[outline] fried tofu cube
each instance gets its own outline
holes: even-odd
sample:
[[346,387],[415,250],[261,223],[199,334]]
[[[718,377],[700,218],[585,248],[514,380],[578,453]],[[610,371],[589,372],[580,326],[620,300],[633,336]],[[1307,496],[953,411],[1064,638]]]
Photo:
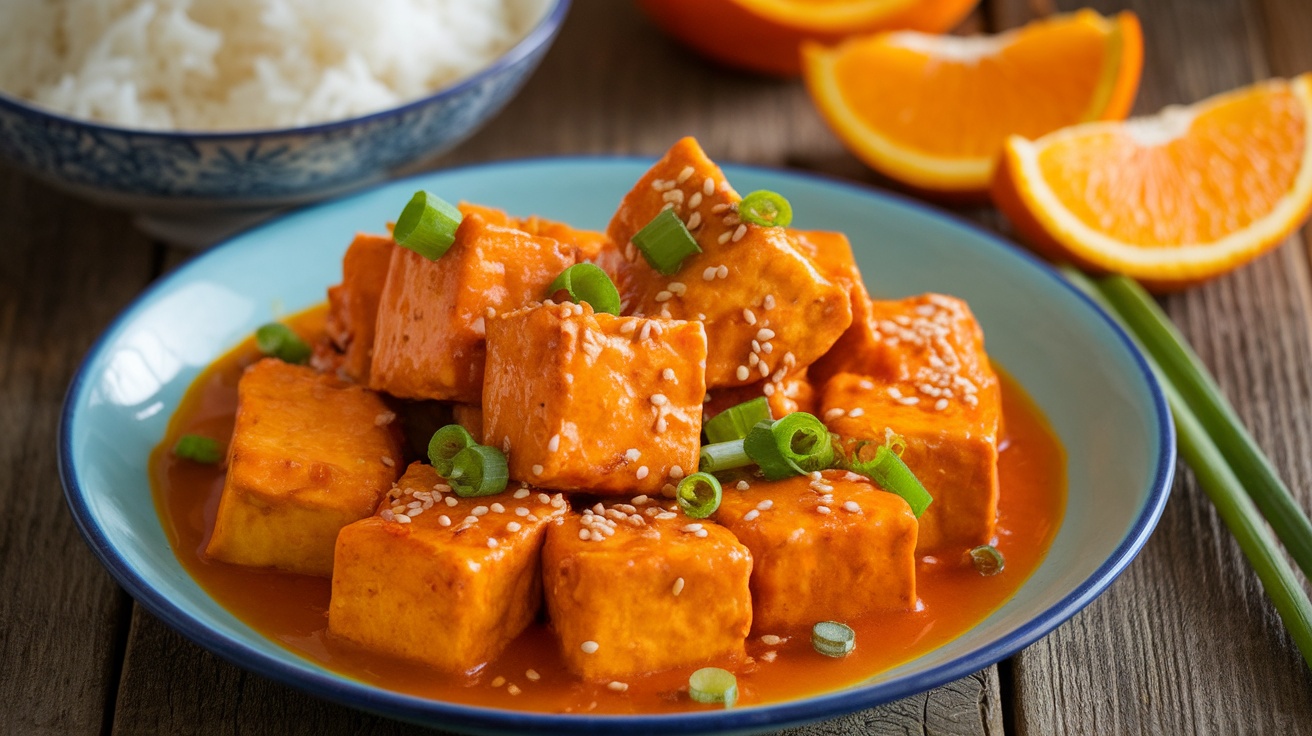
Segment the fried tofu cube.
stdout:
[[301,366],[266,358],[249,367],[239,381],[235,425],[228,458],[228,468],[214,528],[206,553],[209,557],[235,564],[326,576],[332,573],[334,543],[340,528],[370,515],[398,475],[402,460],[401,438],[393,423],[394,415],[380,397],[367,389]]
[[544,297],[549,284],[576,260],[574,247],[556,240],[489,223],[476,213],[464,217],[450,249],[434,262],[404,248],[394,249],[387,280],[380,301],[369,386],[401,398],[446,400],[467,403],[479,403],[484,373],[486,320],[498,312],[509,311]]
[[588,304],[560,304],[527,308],[489,320],[487,374],[483,395],[483,442],[507,452],[510,477],[545,487],[608,494],[654,493],[696,467],[699,458],[706,338],[701,323],[621,317],[593,312]]
[[548,237],[576,247],[578,261],[595,261],[603,251],[610,248],[612,244],[606,233],[595,231],[578,229],[571,226],[534,215],[526,217],[512,217],[505,212],[495,208],[464,202],[457,205],[463,214],[478,214],[491,224],[518,229],[532,235]]
[[997,457],[1002,415],[1000,385],[984,350],[983,333],[963,301],[932,294],[894,302],[875,302],[873,323],[881,340],[866,362],[868,374],[840,373],[829,380],[822,391],[821,414],[831,430],[841,436],[883,442],[890,431],[903,437],[906,443],[903,459],[935,499],[921,518],[920,550],[957,550],[990,543],[994,535],[998,494]]
[[338,536],[328,617],[328,632],[371,650],[422,663],[448,673],[466,673],[497,657],[533,620],[541,604],[540,550],[547,527],[568,509],[563,497],[525,488],[485,497],[463,498],[454,495],[431,466],[412,463],[375,516],[350,524]]
[[874,611],[911,609],[916,603],[915,558],[918,523],[907,502],[899,496],[880,490],[861,475],[832,470],[823,472],[819,481],[803,475],[779,481],[752,480],[745,490],[727,487],[715,518],[751,550],[754,562],[751,584],[754,631],[763,634],[807,628],[823,620],[844,620]]
[[704,403],[704,421],[729,408],[762,396],[766,397],[773,418],[777,419],[797,411],[815,413],[816,399],[814,388],[808,377],[808,368],[783,377],[780,381],[769,380],[738,387],[728,387],[708,393],[709,400]]
[[609,681],[678,667],[698,665],[724,657],[741,657],[753,618],[749,584],[754,565],[751,554],[727,529],[710,522],[693,523],[688,517],[639,496],[633,504],[601,505],[567,517],[548,531],[543,553],[543,575],[546,603],[564,662],[573,673],[588,681]]
[[848,290],[852,319],[851,323],[829,350],[812,364],[809,373],[813,382],[820,386],[836,373],[852,370],[875,349],[876,337],[870,324],[871,301],[856,263],[850,243],[845,235],[839,232],[790,230],[790,235],[796,247],[810,258],[827,277]]
[[390,264],[393,252],[397,247],[391,237],[361,233],[356,236],[343,257],[343,279],[341,284],[328,288],[329,309],[326,324],[326,332],[333,344],[341,354],[340,372],[357,383],[368,384],[379,302]]
[[[623,248],[626,259],[617,275],[617,284],[632,313],[705,322],[708,337],[707,384],[712,388],[744,385],[794,372],[822,356],[852,322],[848,290],[827,278],[808,257],[794,247],[785,228],[741,223],[735,209],[741,198],[729,185],[718,166],[711,162],[693,138],[683,138],[644,175],[624,199],[606,230],[610,238]],[[653,269],[631,244],[632,237],[668,206],[685,222],[703,252],[687,257],[677,275],[666,276]]]
[[454,422],[465,428],[472,437],[479,438],[483,437],[483,420],[482,407],[478,405],[464,404],[454,404],[452,408]]

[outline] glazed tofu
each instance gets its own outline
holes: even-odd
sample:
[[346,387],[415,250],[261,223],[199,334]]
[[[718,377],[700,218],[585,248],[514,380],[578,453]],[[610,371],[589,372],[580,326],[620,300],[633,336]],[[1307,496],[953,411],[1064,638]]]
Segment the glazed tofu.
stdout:
[[401,439],[393,424],[395,416],[378,396],[365,388],[302,367],[267,358],[248,368],[239,382],[235,425],[228,458],[228,469],[207,556],[235,564],[326,576],[332,573],[334,543],[341,527],[371,515],[398,475],[402,464]]
[[595,314],[587,304],[568,304],[537,306],[498,316],[488,323],[487,379],[483,391],[483,443],[503,450],[508,456],[510,477],[550,488],[612,494],[654,493],[696,467],[699,456],[706,338],[700,323]]
[[726,484],[723,500],[714,518],[751,550],[754,562],[751,584],[754,631],[764,634],[806,629],[823,620],[845,620],[874,611],[911,609],[916,603],[915,568],[917,521],[907,503],[900,496],[880,490],[861,475],[832,470],[823,472],[818,480],[808,475],[777,481],[749,481],[747,489]]
[[474,438],[481,438],[483,434],[483,417],[481,405],[455,404],[452,408],[454,422],[465,428]]
[[790,235],[797,249],[806,254],[829,279],[847,289],[852,316],[852,322],[830,349],[811,366],[809,373],[815,385],[822,385],[836,373],[851,370],[875,350],[876,337],[870,323],[871,313],[871,301],[856,263],[850,243],[845,235],[839,232],[790,230]]
[[486,321],[499,312],[512,310],[545,297],[546,288],[562,271],[575,263],[575,247],[547,237],[530,235],[519,230],[492,225],[476,213],[463,218],[451,248],[435,262],[404,248],[394,248],[388,276],[380,301],[370,379],[371,387],[398,397],[479,403],[484,373]]
[[[735,211],[740,198],[692,137],[678,141],[638,182],[626,196],[607,228],[609,237],[624,250],[625,260],[614,276],[631,313],[705,322],[708,339],[707,384],[712,388],[744,385],[791,373],[810,364],[828,350],[852,321],[848,290],[826,278],[814,263],[794,247],[785,228],[741,223]],[[651,267],[631,243],[631,238],[665,208],[671,208],[688,226],[703,252],[687,257],[678,273],[666,277]]]
[[982,332],[963,301],[937,295],[927,295],[897,302],[875,302],[875,321],[881,341],[868,362],[869,376],[841,372],[829,380],[822,393],[821,415],[831,430],[843,437],[883,442],[890,431],[903,437],[907,447],[902,457],[935,499],[920,520],[920,550],[955,550],[991,543],[994,534],[998,495],[997,457],[1002,412],[999,382],[984,351]]
[[343,279],[341,284],[328,288],[329,309],[326,324],[326,331],[333,344],[341,354],[339,369],[343,375],[358,383],[368,384],[379,301],[385,283],[393,252],[397,247],[391,237],[361,233],[357,235],[349,247],[343,259]]
[[704,421],[725,410],[744,402],[763,396],[767,398],[773,418],[778,419],[796,411],[815,412],[816,398],[814,389],[808,378],[808,368],[782,377],[780,381],[768,380],[744,386],[724,388],[708,393],[709,400],[704,403]]
[[639,496],[633,504],[600,505],[568,517],[548,531],[543,554],[543,579],[547,606],[565,664],[575,674],[589,681],[612,681],[676,667],[697,665],[720,658],[742,656],[753,618],[749,583],[753,568],[752,554],[726,529],[710,522],[698,522]]
[[495,208],[464,202],[460,202],[459,208],[463,214],[478,214],[491,224],[518,229],[532,235],[549,237],[575,247],[578,261],[595,261],[603,251],[610,249],[611,242],[605,233],[601,232],[574,228],[566,224],[554,221],[534,215],[526,217],[512,217],[505,212]]
[[328,632],[375,651],[419,662],[445,672],[464,674],[495,658],[534,618],[541,604],[540,550],[547,527],[568,509],[564,498],[525,487],[488,497],[462,498],[454,495],[431,466],[412,463],[376,515],[345,527],[338,538],[328,618]]

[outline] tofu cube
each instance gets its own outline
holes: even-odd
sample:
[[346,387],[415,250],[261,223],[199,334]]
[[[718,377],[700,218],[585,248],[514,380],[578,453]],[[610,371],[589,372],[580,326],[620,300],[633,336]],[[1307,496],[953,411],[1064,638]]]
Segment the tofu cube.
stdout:
[[577,229],[569,225],[533,215],[526,217],[512,217],[502,210],[494,208],[465,202],[460,202],[459,209],[465,214],[478,214],[490,224],[517,229],[532,235],[549,237],[572,246],[576,249],[578,260],[595,261],[603,251],[613,249],[613,245],[606,234],[596,231]]
[[541,604],[540,552],[546,528],[568,509],[564,497],[524,488],[488,497],[462,498],[454,495],[430,465],[412,464],[376,515],[345,527],[337,539],[328,622],[329,633],[374,651],[423,663],[443,672],[466,673],[497,657],[533,620]]
[[700,323],[633,318],[594,313],[587,304],[543,305],[501,315],[489,322],[487,372],[482,401],[484,444],[501,448],[508,456],[510,477],[544,487],[628,495],[659,492],[669,481],[695,469],[699,458],[706,338]]
[[484,373],[486,321],[498,312],[513,310],[546,296],[545,290],[562,271],[575,263],[575,247],[550,238],[490,224],[478,214],[465,215],[449,250],[434,262],[404,248],[394,249],[388,275],[380,300],[369,386],[397,397],[479,403]]
[[[794,372],[822,356],[852,322],[848,289],[828,279],[807,256],[794,247],[785,228],[741,223],[735,210],[740,198],[693,138],[683,138],[644,175],[624,199],[608,227],[608,236],[623,249],[626,259],[616,271],[617,284],[632,313],[705,322],[708,339],[707,384],[712,388],[744,385]],[[631,243],[632,237],[668,206],[685,222],[703,252],[688,257],[677,274],[666,276],[653,269]]]
[[703,412],[704,422],[724,410],[762,396],[766,397],[773,418],[777,419],[797,411],[815,413],[817,399],[813,386],[808,377],[808,369],[804,368],[798,372],[781,377],[780,381],[768,380],[744,386],[724,388],[708,393],[709,400],[704,403]]
[[337,367],[343,375],[358,383],[368,385],[379,302],[393,253],[397,248],[391,237],[358,233],[343,258],[343,279],[341,284],[328,288],[329,309],[326,322],[326,333],[341,356],[340,363]]
[[937,295],[927,295],[897,302],[875,302],[873,323],[881,340],[866,362],[868,376],[842,372],[829,380],[822,391],[821,415],[831,430],[843,437],[884,442],[889,430],[907,441],[903,459],[935,499],[920,520],[920,550],[954,552],[993,541],[998,499],[997,458],[1002,416],[1000,386],[984,350],[982,332],[963,301]]
[[481,406],[468,404],[455,404],[451,407],[454,422],[462,426],[475,438],[481,438],[483,434],[483,415]]
[[829,350],[811,365],[809,375],[815,384],[822,385],[836,373],[852,370],[875,349],[876,337],[870,324],[871,301],[856,263],[850,243],[845,235],[838,232],[789,230],[792,241],[799,251],[807,255],[828,278],[848,290],[852,319],[851,323]]
[[823,471],[820,481],[804,475],[779,481],[752,481],[746,490],[726,487],[723,500],[714,518],[751,550],[754,561],[751,583],[754,631],[763,634],[806,629],[823,620],[846,620],[874,611],[911,609],[916,604],[915,569],[917,521],[907,503],[900,496],[880,490],[862,476],[835,470]]
[[401,438],[393,423],[395,416],[379,396],[364,388],[303,367],[267,358],[249,367],[239,382],[235,426],[229,450],[227,473],[206,555],[212,558],[235,564],[325,576],[332,573],[334,543],[341,528],[372,513],[399,473],[402,461]]
[[640,496],[635,504],[601,505],[570,516],[548,530],[543,555],[543,579],[547,607],[565,665],[576,675],[588,681],[611,681],[682,666],[694,666],[726,657],[741,657],[753,619],[749,583],[753,568],[752,554],[726,529],[711,522],[698,522]]

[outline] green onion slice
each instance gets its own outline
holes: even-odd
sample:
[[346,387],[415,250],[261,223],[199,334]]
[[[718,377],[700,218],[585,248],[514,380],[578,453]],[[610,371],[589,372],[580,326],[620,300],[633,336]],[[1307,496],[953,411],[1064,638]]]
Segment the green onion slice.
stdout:
[[300,364],[305,363],[309,358],[312,352],[312,348],[285,324],[274,322],[263,325],[256,330],[255,337],[258,349],[265,355],[280,359],[287,363]]
[[472,497],[493,495],[501,492],[506,488],[508,477],[507,457],[497,449],[483,445],[471,445],[459,451],[452,460],[452,471],[445,477],[456,494],[462,497]]
[[981,545],[970,550],[969,554],[976,570],[983,576],[992,576],[1002,572],[1005,567],[1005,558],[996,548],[990,545]]
[[679,506],[687,516],[698,519],[707,518],[717,510],[722,500],[722,488],[718,479],[706,472],[697,472],[682,479],[677,486],[676,497]]
[[695,702],[712,704],[723,703],[725,708],[732,708],[737,701],[738,693],[736,678],[731,672],[720,668],[707,667],[696,670],[689,678],[689,695]]
[[450,424],[438,429],[431,438],[428,447],[428,456],[431,464],[441,476],[446,477],[452,473],[454,457],[465,448],[478,444],[469,432],[463,426],[456,424]]
[[744,440],[744,450],[748,457],[758,465],[767,480],[779,480],[801,474],[803,471],[782,454],[772,428],[773,422],[758,422],[752,429]]
[[889,445],[879,446],[873,459],[866,461],[855,459],[849,464],[848,469],[867,476],[883,489],[897,494],[907,501],[916,517],[919,518],[932,501],[932,497],[905,463]]
[[704,429],[709,443],[726,442],[745,438],[753,426],[762,421],[771,421],[771,414],[767,398],[759,397],[724,410],[717,414],[706,423]]
[[824,621],[814,625],[812,632],[812,643],[815,650],[821,654],[830,657],[839,658],[844,657],[855,649],[855,633],[852,628],[842,623],[830,621]]
[[746,454],[744,447],[744,440],[740,439],[731,441],[704,445],[701,448],[699,460],[699,470],[706,473],[716,473],[736,468],[752,465],[754,461]]
[[816,416],[801,411],[791,413],[774,423],[771,430],[782,456],[798,467],[803,473],[827,469],[833,466],[835,459],[834,443],[827,428]]
[[562,290],[567,292],[571,300],[577,303],[586,302],[591,305],[594,311],[618,315],[620,311],[620,298],[617,288],[603,269],[591,263],[578,263],[566,269],[552,282],[547,291],[548,297]]
[[179,437],[172,450],[174,456],[204,464],[218,464],[222,459],[222,452],[220,444],[212,438],[194,434],[186,434]]
[[632,241],[652,267],[664,275],[671,275],[677,272],[686,258],[696,253],[703,252],[679,216],[670,209],[661,212],[637,233],[633,236]]
[[759,190],[750,193],[738,203],[738,214],[741,220],[763,226],[771,226],[786,227],[792,222],[792,209],[788,200],[778,193],[767,190]]
[[454,243],[456,230],[464,216],[454,205],[427,191],[421,190],[416,192],[397,219],[393,232],[393,238],[400,245],[430,260],[438,260]]

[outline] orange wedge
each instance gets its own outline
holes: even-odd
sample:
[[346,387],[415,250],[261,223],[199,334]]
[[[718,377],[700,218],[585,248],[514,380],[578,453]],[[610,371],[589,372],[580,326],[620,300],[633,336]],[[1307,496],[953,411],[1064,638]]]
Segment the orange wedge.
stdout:
[[639,0],[639,6],[667,33],[702,54],[727,65],[780,76],[797,76],[800,72],[799,45],[806,40],[834,43],[850,35],[890,30],[915,30],[935,33],[947,31],[959,23],[980,0]]
[[1247,262],[1279,244],[1307,218],[1312,204],[1312,73],[1289,80],[1273,80],[1210,98],[1189,107],[1168,107],[1155,116],[1114,123],[1095,123],[1069,128],[1032,141],[1019,137],[1009,138],[993,189],[995,202],[1037,250],[1055,260],[1068,260],[1093,271],[1125,273],[1158,292],[1178,289],[1212,278]]
[[804,76],[810,93],[822,116],[849,150],[869,166],[891,178],[928,193],[982,197],[986,192],[1006,137],[1015,134],[1032,138],[1080,122],[1125,118],[1132,104],[1142,68],[1142,34],[1135,14],[1124,12],[1109,18],[1087,10],[1037,21],[1016,30],[993,36],[955,37],[901,32],[854,38],[832,49],[811,43],[803,46]]

